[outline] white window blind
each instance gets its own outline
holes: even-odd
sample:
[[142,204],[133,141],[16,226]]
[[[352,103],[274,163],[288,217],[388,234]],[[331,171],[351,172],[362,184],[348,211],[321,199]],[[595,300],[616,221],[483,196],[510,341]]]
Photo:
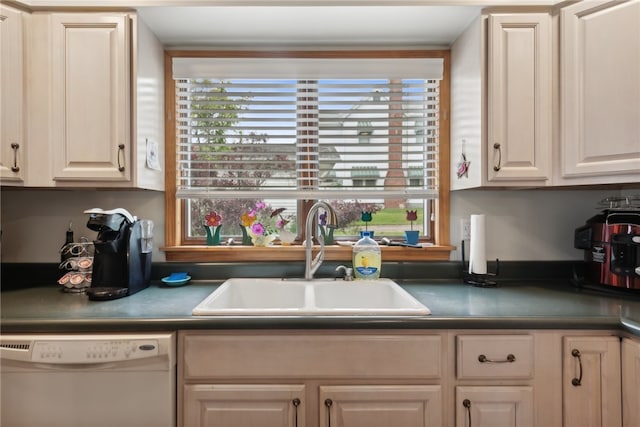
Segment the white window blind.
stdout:
[[[340,60],[328,61],[333,65],[309,67],[296,66],[292,69],[257,68],[235,58],[236,72],[230,62],[201,64],[201,58],[189,67],[185,58],[174,58],[174,70],[176,87],[177,195],[182,198],[362,199],[366,198],[397,197],[408,199],[437,198],[439,99],[439,79],[442,73],[442,61],[422,67],[411,66],[403,69],[401,60],[394,67],[373,67],[368,63]],[[277,64],[286,64],[288,60],[278,60]]]

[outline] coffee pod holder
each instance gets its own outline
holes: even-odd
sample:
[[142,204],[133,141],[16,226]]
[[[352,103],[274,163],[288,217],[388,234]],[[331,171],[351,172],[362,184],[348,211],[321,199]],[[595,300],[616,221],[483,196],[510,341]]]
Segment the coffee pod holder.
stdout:
[[499,259],[496,258],[496,268],[494,273],[490,273],[482,274],[474,273],[470,271],[466,268],[465,253],[465,243],[463,239],[461,242],[461,250],[463,273],[463,280],[465,284],[469,284],[478,287],[486,288],[490,288],[497,287],[497,282],[492,279],[499,275],[499,265],[500,267]]
[[63,292],[74,293],[84,293],[91,285],[94,250],[93,242],[89,241],[84,236],[80,242],[70,243],[62,247],[61,254],[68,257],[59,264],[59,269],[67,271],[58,280],[58,284],[63,285]]

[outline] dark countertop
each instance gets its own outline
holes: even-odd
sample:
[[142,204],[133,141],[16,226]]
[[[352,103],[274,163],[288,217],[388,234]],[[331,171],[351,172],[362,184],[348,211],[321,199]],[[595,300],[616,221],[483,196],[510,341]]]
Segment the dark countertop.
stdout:
[[235,317],[191,316],[191,310],[222,282],[197,280],[183,287],[169,287],[155,280],[150,287],[131,296],[111,301],[91,301],[83,294],[64,293],[59,285],[47,285],[3,290],[0,295],[1,311],[0,327],[3,333],[136,331],[194,329],[299,329],[337,329],[354,328],[405,329],[409,328],[428,329],[618,329],[640,336],[640,297],[614,296],[572,287],[565,281],[507,281],[494,288],[478,288],[464,284],[459,280],[399,280],[404,288],[432,311],[431,316],[415,317],[316,317],[312,316],[292,317]]

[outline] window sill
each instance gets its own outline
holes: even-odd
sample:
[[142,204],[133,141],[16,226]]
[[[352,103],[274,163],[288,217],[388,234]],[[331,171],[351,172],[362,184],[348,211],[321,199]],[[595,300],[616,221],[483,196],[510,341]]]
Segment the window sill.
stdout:
[[[166,261],[189,262],[244,262],[257,260],[264,261],[305,261],[305,248],[301,246],[285,246],[275,245],[264,247],[242,246],[174,246],[161,248],[165,253]],[[450,257],[450,252],[456,249],[452,246],[439,246],[435,245],[422,248],[388,247],[381,247],[383,261],[406,261],[410,262],[429,261],[448,261]],[[351,261],[353,248],[335,245],[330,245],[325,248],[325,261]],[[314,246],[314,255],[319,250],[319,246]]]

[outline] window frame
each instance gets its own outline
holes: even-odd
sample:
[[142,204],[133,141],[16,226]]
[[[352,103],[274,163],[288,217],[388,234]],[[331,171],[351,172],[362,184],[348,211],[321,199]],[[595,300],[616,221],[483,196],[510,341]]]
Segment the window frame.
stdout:
[[[442,58],[444,62],[443,78],[440,84],[440,115],[438,180],[439,186],[438,200],[434,200],[436,218],[433,230],[435,244],[419,249],[396,246],[390,247],[382,247],[384,261],[408,261],[449,260],[450,252],[456,248],[450,245],[450,148],[450,50],[345,50],[295,51],[211,50],[204,51],[177,50],[166,50],[164,59],[165,89],[165,246],[161,248],[165,253],[166,261],[197,262],[245,262],[257,259],[264,261],[302,261],[305,257],[304,247],[300,245],[294,246],[257,247],[249,246],[211,246],[187,244],[182,232],[185,201],[176,198],[176,172],[175,87],[172,71],[172,59],[178,57],[200,57],[249,58],[253,57],[278,58]],[[352,252],[349,246],[326,246],[325,261],[351,261]],[[313,202],[300,202],[301,217],[305,217]]]

